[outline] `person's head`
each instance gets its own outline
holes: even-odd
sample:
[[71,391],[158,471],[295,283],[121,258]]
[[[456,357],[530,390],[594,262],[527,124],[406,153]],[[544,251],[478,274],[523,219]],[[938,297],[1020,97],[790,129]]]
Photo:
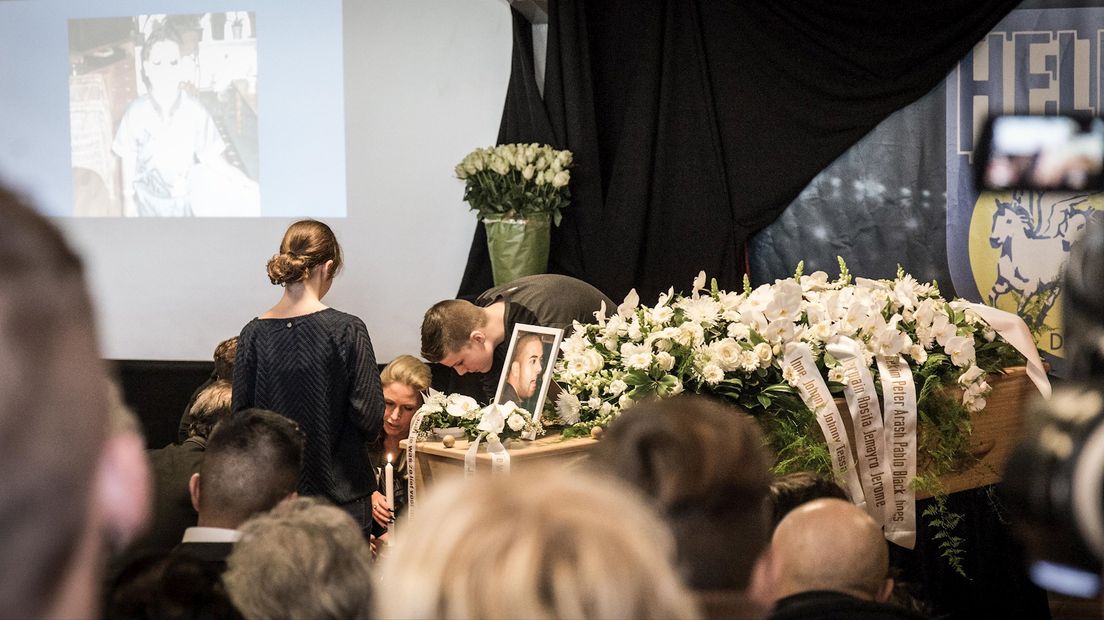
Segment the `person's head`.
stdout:
[[280,245],[279,252],[269,260],[267,268],[270,281],[274,284],[286,286],[305,281],[313,277],[318,277],[323,288],[321,295],[326,292],[335,275],[339,272],[343,264],[342,251],[335,235],[328,225],[315,220],[303,220],[293,223],[287,230]]
[[25,617],[52,615],[95,616],[93,594],[105,546],[123,543],[140,529],[148,510],[148,499],[134,485],[136,475],[148,480],[142,443],[133,433],[110,431],[107,374],[99,353],[81,262],[55,227],[12,194],[0,186],[0,473],[0,545],[5,551],[0,559],[0,608],[6,616]]
[[453,479],[435,486],[398,531],[402,534],[380,568],[388,595],[377,599],[377,615],[384,617],[451,618],[671,618],[696,616],[695,602],[682,585],[672,564],[672,541],[665,527],[636,494],[617,482],[577,471],[537,470],[467,480]]
[[238,347],[238,337],[235,336],[219,343],[214,350],[213,356],[215,367],[215,374],[219,380],[229,381],[233,382],[233,369]]
[[621,414],[609,427],[592,455],[597,465],[632,484],[653,500],[675,534],[680,564],[690,586],[697,590],[745,590],[757,561],[769,538],[769,510],[766,503],[769,486],[769,461],[762,434],[754,420],[740,409],[705,397],[681,396],[674,398],[642,402]]
[[893,580],[888,577],[888,549],[879,526],[865,511],[847,501],[832,498],[811,501],[795,508],[780,522],[774,533],[771,544],[772,567],[770,573],[775,598],[780,598],[806,591],[823,590],[837,591],[868,600],[886,601],[892,591]]
[[182,55],[182,41],[173,28],[161,26],[152,31],[144,43],[141,54],[142,62],[142,72],[146,85],[156,100],[168,96],[174,97],[183,78],[181,59]]
[[358,525],[346,511],[311,498],[301,497],[281,504],[271,511],[251,519],[240,528],[242,536],[227,559],[228,567],[223,579],[232,601],[247,620],[335,620],[371,618],[372,596],[371,551]]
[[231,414],[232,385],[229,381],[218,380],[205,388],[198,394],[195,401],[188,412],[188,436],[207,439],[217,423]]
[[410,355],[400,355],[385,367],[380,376],[383,392],[385,408],[384,430],[387,435],[394,437],[406,437],[409,433],[410,426],[413,416],[423,403],[422,393],[430,387],[432,377],[430,369],[425,363]]
[[439,363],[454,369],[457,373],[462,375],[468,372],[486,373],[493,367],[493,351],[497,343],[491,342],[487,334],[488,317],[483,309],[465,300],[444,300],[432,306],[425,314],[421,328],[421,353],[426,360]]
[[543,368],[543,359],[544,349],[540,334],[526,333],[518,339],[510,366],[508,381],[514,388],[519,398],[525,399],[529,398],[538,392],[541,381],[541,375]]
[[212,564],[185,554],[173,554],[163,551],[156,551],[139,556],[124,567],[109,586],[107,591],[105,617],[110,619],[119,618],[153,618],[168,620],[178,620],[208,618],[232,619],[241,617],[230,602],[218,571]]
[[797,472],[775,477],[770,483],[770,496],[772,508],[772,529],[793,509],[800,505],[816,499],[826,498],[849,499],[845,490],[834,481],[811,472]]
[[296,491],[303,459],[304,437],[296,424],[283,416],[263,409],[246,409],[223,419],[211,432],[199,472],[193,475],[189,483],[193,505],[199,514],[198,525],[234,529],[254,514],[268,510]]

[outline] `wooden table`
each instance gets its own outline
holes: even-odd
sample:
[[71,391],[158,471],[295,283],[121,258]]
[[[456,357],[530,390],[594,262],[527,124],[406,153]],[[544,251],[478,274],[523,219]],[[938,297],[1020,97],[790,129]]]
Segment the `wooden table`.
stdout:
[[[584,460],[588,451],[598,443],[590,437],[583,438],[563,439],[557,433],[529,442],[512,442],[506,445],[511,458],[511,469],[556,461],[560,467],[571,467]],[[439,481],[457,476],[462,476],[464,472],[464,459],[470,443],[467,439],[459,439],[452,448],[446,448],[440,441],[420,442],[416,446],[415,477],[418,491],[422,492]],[[490,454],[481,447],[476,457],[477,472],[489,472],[491,468]]]

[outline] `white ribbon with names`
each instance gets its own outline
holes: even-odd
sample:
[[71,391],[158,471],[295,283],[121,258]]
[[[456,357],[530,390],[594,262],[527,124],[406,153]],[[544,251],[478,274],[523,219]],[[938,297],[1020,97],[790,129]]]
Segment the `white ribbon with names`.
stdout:
[[784,363],[795,372],[796,386],[803,401],[815,415],[823,433],[831,456],[832,464],[837,481],[845,486],[855,505],[865,509],[866,505],[864,492],[858,477],[847,432],[841,416],[813,358],[808,344],[800,342],[786,344]]
[[884,525],[887,518],[887,464],[882,415],[872,374],[866,364],[861,345],[848,337],[840,337],[837,342],[826,346],[826,350],[840,362],[844,376],[845,396],[850,413],[858,457],[859,476],[866,500],[866,512],[880,525]]
[[889,457],[889,467],[892,483],[892,499],[888,507],[885,524],[885,535],[888,540],[907,549],[914,549],[916,540],[915,492],[911,484],[916,474],[917,428],[917,406],[915,385],[909,365],[901,356],[890,357],[878,356],[877,360],[882,387],[885,412],[885,444]]

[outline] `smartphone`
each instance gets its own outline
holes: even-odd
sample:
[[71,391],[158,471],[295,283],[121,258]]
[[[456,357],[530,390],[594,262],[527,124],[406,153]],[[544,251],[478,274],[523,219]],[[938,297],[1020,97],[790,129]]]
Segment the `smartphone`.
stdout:
[[1067,115],[1049,116],[1027,115],[1003,115],[990,118],[985,125],[976,153],[975,166],[975,181],[980,190],[999,191],[1017,189],[1081,191],[1104,189],[1104,119],[1088,116]]

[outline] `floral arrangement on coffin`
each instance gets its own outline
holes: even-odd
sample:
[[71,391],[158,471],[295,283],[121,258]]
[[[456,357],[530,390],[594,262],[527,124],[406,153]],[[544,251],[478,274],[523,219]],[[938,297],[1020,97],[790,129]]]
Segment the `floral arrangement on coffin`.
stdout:
[[[777,458],[776,473],[805,470],[831,474],[831,460],[814,415],[800,398],[791,370],[782,364],[783,347],[792,342],[807,342],[831,393],[843,394],[843,370],[825,347],[843,335],[860,343],[868,369],[877,355],[904,355],[916,379],[920,462],[914,486],[939,493],[937,476],[954,470],[968,454],[969,412],[983,409],[990,388],[985,375],[1023,362],[1023,358],[960,300],[948,302],[940,296],[936,283],[922,284],[899,269],[895,280],[853,279],[840,258],[840,276],[834,281],[821,271],[806,276],[800,263],[794,276],[752,289],[746,277],[742,292],[721,291],[714,280],[708,290],[704,272],[697,277],[689,294],[664,293],[653,306],[641,305],[634,291],[609,317],[598,317],[597,324],[576,324],[573,335],[563,341],[555,378],[565,388],[556,411],[566,425],[564,436],[579,436],[607,423],[638,400],[655,395],[670,396],[685,391],[709,394],[738,403],[759,419]],[[961,395],[942,388],[961,387]]]
[[550,215],[554,224],[559,225],[562,216],[560,210],[570,202],[569,181],[573,154],[566,150],[555,150],[550,145],[531,144],[501,144],[492,148],[477,148],[466,156],[455,168],[456,177],[465,181],[464,199],[481,220],[490,217],[513,218],[525,218],[540,214]]
[[543,434],[543,428],[540,421],[524,408],[518,407],[512,402],[481,407],[475,399],[461,394],[445,394],[431,388],[425,396],[423,406],[415,413],[415,419],[420,419],[417,429],[418,440],[428,439],[431,430],[435,428],[460,428],[469,439],[475,439],[480,433],[486,433],[489,438],[497,437],[499,440],[530,437]]

